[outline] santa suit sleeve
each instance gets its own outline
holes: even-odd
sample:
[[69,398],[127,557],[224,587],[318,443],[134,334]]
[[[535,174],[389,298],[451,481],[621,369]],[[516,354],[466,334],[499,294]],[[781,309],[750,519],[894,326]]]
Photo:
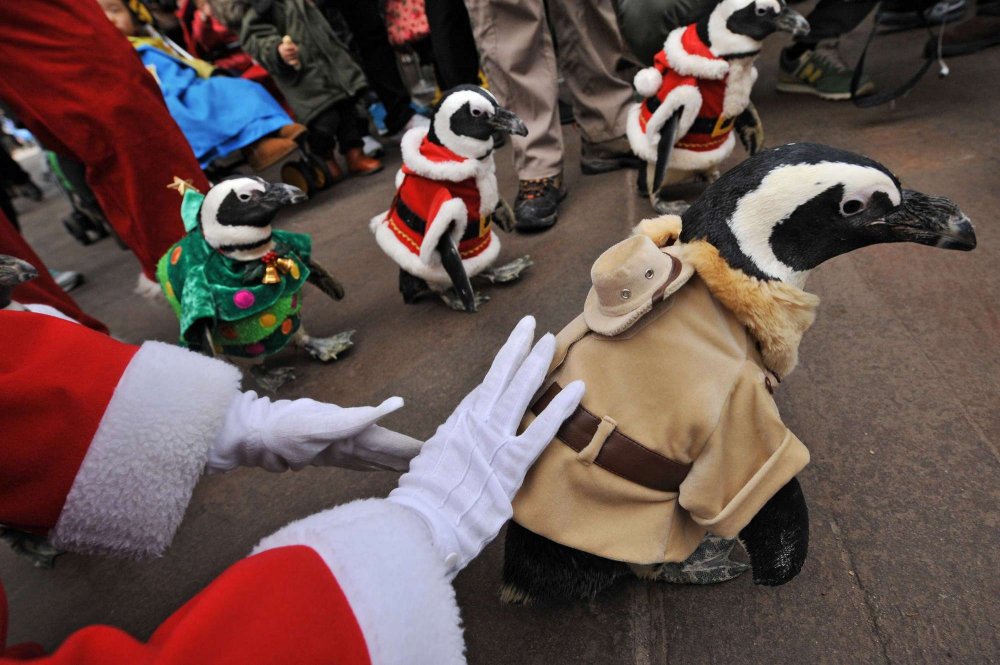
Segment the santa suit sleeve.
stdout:
[[466,662],[458,608],[448,574],[421,519],[406,508],[373,498],[347,504],[293,523],[264,540],[250,557],[237,563],[165,621],[145,643],[107,625],[88,627],[73,634],[47,659],[32,662],[65,664],[98,662],[111,664],[140,662],[173,665],[201,662],[226,663],[335,663],[341,665],[456,665]]
[[68,550],[138,557],[161,554],[169,544],[183,516],[195,484],[204,468],[208,449],[218,435],[226,410],[239,391],[240,374],[234,367],[164,343],[148,342],[139,347],[122,343],[74,323],[41,313],[0,311],[0,413],[6,414],[0,445],[0,524],[39,534],[47,534],[55,547]]

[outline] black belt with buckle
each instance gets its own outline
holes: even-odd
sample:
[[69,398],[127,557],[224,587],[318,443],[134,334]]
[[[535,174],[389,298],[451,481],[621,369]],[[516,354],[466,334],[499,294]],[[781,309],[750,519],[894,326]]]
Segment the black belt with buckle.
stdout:
[[[395,211],[400,220],[408,227],[415,232],[422,236],[426,234],[426,221],[410,209],[398,196],[395,202]],[[461,239],[462,241],[475,239],[480,237],[481,228],[488,228],[492,220],[492,213],[481,220],[478,225],[471,223],[467,224],[465,231]]]

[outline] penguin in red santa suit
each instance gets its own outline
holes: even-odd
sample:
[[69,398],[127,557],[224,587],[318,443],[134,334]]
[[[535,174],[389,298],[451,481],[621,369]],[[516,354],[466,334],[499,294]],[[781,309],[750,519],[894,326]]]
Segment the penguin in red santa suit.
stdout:
[[765,38],[776,31],[787,31],[797,36],[807,34],[810,26],[801,15],[789,9],[783,0],[721,0],[712,12],[700,22],[671,30],[662,49],[655,55],[653,65],[638,72],[634,79],[635,88],[645,99],[630,110],[627,122],[627,135],[634,153],[648,164],[639,172],[639,191],[648,194],[654,209],[663,214],[681,214],[688,206],[687,202],[668,199],[664,192],[665,187],[693,180],[714,181],[719,175],[718,167],[731,153],[735,144],[734,129],[749,154],[754,154],[763,147],[763,131],[760,119],[749,98],[757,73],[754,64]]
[[396,178],[396,194],[389,209],[371,219],[370,227],[383,251],[400,266],[400,290],[406,303],[412,303],[427,293],[437,294],[454,309],[473,312],[488,298],[474,291],[469,278],[479,275],[493,282],[507,282],[516,279],[531,262],[527,255],[498,268],[490,268],[500,252],[500,242],[493,230],[494,221],[505,231],[513,228],[513,215],[508,205],[499,197],[493,153],[495,133],[500,132],[525,136],[528,130],[517,116],[500,106],[491,93],[477,86],[463,85],[446,92],[436,107],[430,127],[411,129],[401,140],[403,164]]

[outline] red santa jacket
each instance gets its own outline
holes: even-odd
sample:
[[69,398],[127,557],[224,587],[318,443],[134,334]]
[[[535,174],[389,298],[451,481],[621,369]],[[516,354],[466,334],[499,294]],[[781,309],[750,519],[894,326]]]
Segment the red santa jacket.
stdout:
[[661,128],[679,108],[683,107],[668,168],[680,170],[704,171],[712,169],[730,155],[736,141],[732,133],[734,120],[748,105],[750,92],[757,75],[750,58],[731,62],[716,56],[698,35],[695,24],[670,31],[663,49],[655,55],[653,66],[636,73],[634,83],[637,91],[646,98],[631,109],[627,120],[627,134],[633,151],[644,160],[654,163]]
[[[0,317],[0,412],[5,413],[4,436],[0,438],[0,523],[48,535],[58,547],[78,551],[99,551],[137,556],[161,553],[173,536],[229,403],[238,392],[239,374],[235,367],[156,341],[134,348],[76,324],[42,314],[2,311]],[[145,643],[109,626],[88,627],[73,634],[47,659],[33,662],[72,663],[394,663],[462,663],[464,650],[458,610],[446,570],[420,518],[407,509],[381,500],[363,500],[335,508],[290,524],[260,543],[251,557],[233,566],[161,625]],[[38,645],[7,646],[7,608],[0,585],[0,662],[41,653]]]
[[441,264],[436,249],[437,243],[445,232],[450,232],[457,243],[467,274],[471,277],[489,266],[499,254],[500,242],[492,228],[492,215],[499,201],[493,155],[482,160],[465,158],[427,140],[427,129],[414,129],[405,134],[401,142],[403,165],[397,176],[397,192],[389,210],[371,219],[371,228],[381,248],[406,271],[432,283],[448,285],[451,281]]

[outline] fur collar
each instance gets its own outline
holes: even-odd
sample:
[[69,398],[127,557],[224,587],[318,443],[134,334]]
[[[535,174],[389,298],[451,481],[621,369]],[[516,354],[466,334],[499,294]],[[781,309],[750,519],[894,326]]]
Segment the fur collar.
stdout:
[[677,28],[669,33],[664,45],[664,49],[670,68],[684,76],[692,76],[698,78],[720,80],[726,77],[729,71],[729,63],[715,55],[712,51],[698,36],[696,24]]
[[[820,298],[785,282],[760,280],[730,266],[720,255],[716,247],[701,239],[688,243],[673,245],[672,253],[683,261],[691,264],[717,300],[731,312],[759,343],[763,361],[770,370],[783,379],[796,367],[801,339],[814,321]],[[680,235],[681,219],[676,216],[664,216],[659,218],[642,221],[634,231],[647,235],[661,246],[673,244]]]
[[475,179],[481,200],[481,213],[486,214],[494,210],[499,200],[494,159],[492,153],[483,159],[465,158],[458,155],[444,147],[431,143],[427,138],[428,129],[424,128],[415,128],[408,131],[403,137],[400,143],[403,162],[406,168],[414,174],[433,180],[459,182],[470,179]]

